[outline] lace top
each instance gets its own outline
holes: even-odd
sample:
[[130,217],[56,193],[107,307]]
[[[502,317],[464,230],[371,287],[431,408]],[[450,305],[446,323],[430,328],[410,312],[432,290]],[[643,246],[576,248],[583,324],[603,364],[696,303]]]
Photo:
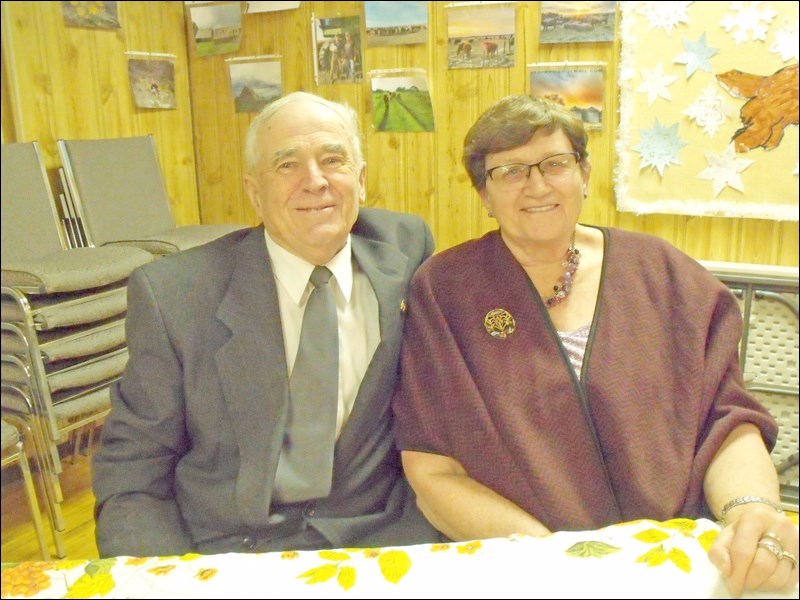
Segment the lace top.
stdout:
[[591,326],[591,322],[573,331],[567,332],[558,331],[559,338],[566,351],[571,364],[578,378],[580,378],[582,363]]

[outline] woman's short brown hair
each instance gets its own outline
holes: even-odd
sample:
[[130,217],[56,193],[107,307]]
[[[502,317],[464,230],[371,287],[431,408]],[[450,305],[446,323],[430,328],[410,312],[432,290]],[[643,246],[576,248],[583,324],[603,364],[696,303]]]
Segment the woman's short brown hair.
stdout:
[[485,159],[487,155],[512,149],[526,144],[538,130],[544,130],[549,133],[560,130],[564,132],[571,144],[574,151],[579,153],[579,161],[582,167],[586,168],[588,155],[586,148],[588,136],[580,118],[564,106],[552,100],[524,95],[516,95],[503,98],[484,112],[472,126],[465,137],[462,161],[476,190],[480,191],[485,187],[486,179]]

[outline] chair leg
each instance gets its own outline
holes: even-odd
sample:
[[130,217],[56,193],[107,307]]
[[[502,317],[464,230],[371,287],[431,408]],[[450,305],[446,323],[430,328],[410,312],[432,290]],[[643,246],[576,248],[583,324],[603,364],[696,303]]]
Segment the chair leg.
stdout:
[[88,425],[87,440],[86,445],[81,453],[87,456],[92,454],[94,450],[95,438],[95,434],[98,428],[98,421],[94,421]]
[[49,561],[51,557],[48,544],[45,538],[41,510],[37,497],[29,463],[26,453],[26,449],[21,440],[18,444],[20,468],[22,472],[24,487],[36,534],[42,560]]
[[65,522],[61,508],[63,497],[59,479],[60,463],[56,462],[58,456],[56,444],[50,442],[49,431],[39,418],[33,418],[31,424],[33,442],[45,499],[45,503],[56,551],[55,555],[59,558],[65,558],[66,554],[64,540]]
[[70,438],[72,446],[71,464],[76,464],[79,452],[82,444],[83,434],[85,426],[81,426],[74,430],[70,434]]

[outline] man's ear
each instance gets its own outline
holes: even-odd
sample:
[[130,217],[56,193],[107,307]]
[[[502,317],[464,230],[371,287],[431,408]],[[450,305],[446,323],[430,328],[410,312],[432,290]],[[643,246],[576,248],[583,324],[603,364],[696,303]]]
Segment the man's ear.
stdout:
[[258,215],[261,215],[261,201],[258,182],[250,175],[246,174],[243,179],[244,187],[251,204]]
[[358,177],[359,181],[360,189],[359,196],[359,200],[361,204],[365,203],[366,199],[366,179],[367,167],[366,162],[362,162],[360,172]]

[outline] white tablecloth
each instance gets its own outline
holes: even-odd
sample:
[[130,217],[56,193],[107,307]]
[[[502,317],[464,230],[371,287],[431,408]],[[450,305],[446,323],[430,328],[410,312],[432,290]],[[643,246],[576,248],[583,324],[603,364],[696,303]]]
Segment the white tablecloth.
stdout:
[[[724,584],[705,553],[719,530],[716,522],[679,519],[666,522],[638,521],[593,531],[563,532],[540,538],[517,536],[468,542],[379,548],[245,554],[197,555],[140,558],[122,557],[94,560],[37,562],[2,565],[2,598],[102,597],[107,598],[582,598],[730,598]],[[797,590],[783,597],[797,598]],[[747,597],[782,597],[751,594]]]

